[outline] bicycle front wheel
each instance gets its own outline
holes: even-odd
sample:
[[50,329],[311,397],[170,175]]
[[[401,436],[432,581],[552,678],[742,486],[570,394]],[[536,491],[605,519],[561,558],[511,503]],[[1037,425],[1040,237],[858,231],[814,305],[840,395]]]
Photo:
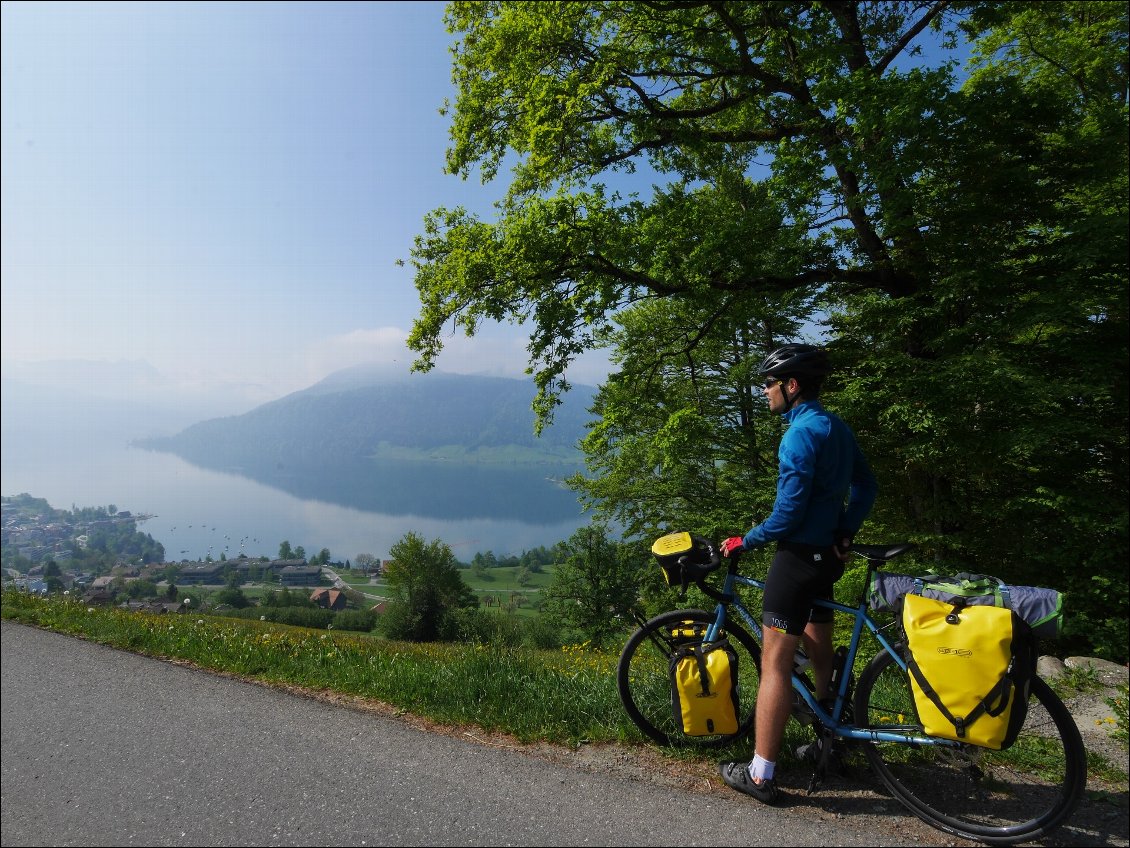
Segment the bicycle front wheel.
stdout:
[[[1063,823],[1079,804],[1086,781],[1086,755],[1081,736],[1067,708],[1042,679],[1032,680],[1026,721],[1014,745],[1000,751],[974,746],[911,745],[903,742],[867,742],[863,747],[870,764],[891,793],[925,821],[948,833],[987,844],[1010,845],[1042,837]],[[885,650],[874,658],[859,680],[854,706],[858,726],[911,735],[922,735],[907,674]]]
[[[753,728],[754,706],[758,689],[761,656],[759,646],[747,631],[732,623],[726,624],[725,633],[738,656],[738,729],[735,733],[706,736],[688,736],[682,732],[681,723],[676,721],[673,708],[670,661],[676,647],[702,641],[701,635],[716,616],[704,610],[691,609],[666,612],[649,620],[631,636],[621,653],[617,669],[617,684],[620,697],[628,714],[644,734],[661,745],[707,748],[719,747],[744,736]],[[687,637],[691,631],[699,635]]]

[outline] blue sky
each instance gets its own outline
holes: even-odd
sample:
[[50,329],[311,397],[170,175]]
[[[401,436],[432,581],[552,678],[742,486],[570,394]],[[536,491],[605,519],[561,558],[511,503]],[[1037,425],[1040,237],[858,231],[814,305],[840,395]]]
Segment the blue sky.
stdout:
[[[402,267],[427,210],[461,204],[487,216],[504,185],[484,186],[442,173],[449,126],[437,110],[454,93],[442,2],[317,3],[2,3],[2,360],[9,375],[23,363],[68,360],[148,362],[172,379],[207,385],[233,384],[270,398],[309,385],[331,371],[362,362],[409,362],[403,342],[419,306],[410,266]],[[521,375],[525,366],[525,335],[506,325],[471,341],[453,337],[438,366],[447,371]],[[598,356],[593,368],[578,367],[573,379],[594,383],[603,372]]]

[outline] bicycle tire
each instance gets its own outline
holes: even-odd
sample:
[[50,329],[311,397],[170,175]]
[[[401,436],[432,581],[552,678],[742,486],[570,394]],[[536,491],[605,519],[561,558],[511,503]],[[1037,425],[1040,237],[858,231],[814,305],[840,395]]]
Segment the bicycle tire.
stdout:
[[[1006,750],[999,751],[968,745],[956,747],[868,741],[862,746],[869,762],[889,791],[920,818],[946,833],[992,845],[1011,845],[1042,837],[1059,827],[1077,808],[1086,784],[1086,753],[1080,733],[1068,709],[1042,679],[1032,679],[1027,718],[1016,742]],[[915,711],[908,676],[885,650],[873,659],[858,681],[854,706],[858,726],[897,732],[902,728],[910,735],[923,733]]]
[[[698,737],[686,736],[674,717],[669,671],[670,659],[677,643],[672,630],[687,622],[706,626],[714,621],[716,614],[698,609],[668,611],[651,619],[635,631],[623,648],[617,666],[617,686],[621,700],[628,715],[645,736],[663,746],[709,749],[723,746],[748,734],[754,724],[754,709],[759,681],[761,655],[759,646],[749,633],[736,624],[728,623],[725,630],[731,645],[738,655],[739,726],[735,733]],[[684,638],[678,644],[688,644]]]

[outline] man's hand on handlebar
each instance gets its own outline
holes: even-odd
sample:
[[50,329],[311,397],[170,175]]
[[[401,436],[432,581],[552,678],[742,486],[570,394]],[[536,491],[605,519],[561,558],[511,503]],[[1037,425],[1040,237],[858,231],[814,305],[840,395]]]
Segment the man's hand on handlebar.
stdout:
[[744,539],[740,536],[728,538],[721,543],[721,551],[723,556],[729,558],[732,553],[744,551]]

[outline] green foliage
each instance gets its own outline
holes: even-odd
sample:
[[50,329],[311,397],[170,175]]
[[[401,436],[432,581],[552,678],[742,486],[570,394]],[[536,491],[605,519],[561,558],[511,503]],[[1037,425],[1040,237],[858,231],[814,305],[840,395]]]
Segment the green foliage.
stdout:
[[1117,694],[1105,700],[1113,712],[1117,728],[1111,734],[1126,747],[1130,748],[1130,705],[1130,687],[1123,683],[1118,689]]
[[264,607],[239,609],[224,614],[233,617],[252,619],[257,619],[286,625],[319,629],[326,629],[335,619],[335,613],[315,606],[308,607],[290,606],[283,607]]
[[131,598],[136,599],[156,598],[160,595],[162,591],[153,581],[149,580],[140,579],[129,582],[125,587],[126,594]]
[[248,607],[251,603],[240,588],[230,586],[216,592],[211,599],[213,606],[226,605],[236,609],[242,609]]
[[[608,345],[620,370],[602,387],[586,449],[590,474],[572,481],[592,507],[642,541],[670,528],[727,536],[761,518],[772,499],[774,422],[758,421],[752,365],[777,343],[798,338],[807,321],[822,325],[837,371],[825,399],[855,429],[880,481],[880,500],[864,532],[869,542],[912,538],[935,568],[993,573],[1015,583],[1054,586],[1068,596],[1064,649],[1126,661],[1128,526],[1128,216],[1127,6],[1110,2],[956,4],[604,3],[454,2],[445,19],[456,37],[449,172],[494,179],[504,161],[514,167],[495,221],[483,221],[461,209],[437,209],[427,216],[412,253],[422,308],[409,339],[422,369],[431,367],[452,325],[472,334],[482,321],[524,321],[543,420],[567,386],[564,369],[580,352]],[[964,81],[955,73],[959,55],[974,56]]]
[[310,599],[308,592],[294,591],[285,586],[280,589],[267,592],[261,599],[261,605],[267,607],[317,607]]
[[335,630],[368,633],[375,627],[376,615],[368,610],[345,610],[335,612],[317,607],[283,606],[264,607],[254,606],[246,606],[223,611],[216,614],[224,617],[263,621],[291,626],[325,630]]
[[563,639],[561,631],[549,618],[543,616],[529,617],[519,617],[496,610],[477,608],[463,608],[455,612],[457,634],[456,641],[468,644],[512,648],[524,647],[534,649],[551,650],[562,647]]
[[616,349],[619,368],[599,390],[594,408],[598,417],[583,444],[590,474],[573,476],[569,482],[597,514],[616,521],[630,538],[650,540],[669,531],[687,529],[716,539],[744,532],[771,506],[781,422],[758,413],[761,400],[753,381],[765,346],[781,333],[790,334],[797,329],[796,315],[804,307],[783,296],[773,307],[747,300],[722,317],[712,316],[710,309],[657,303],[641,304],[620,314],[620,328],[608,337]]
[[577,529],[571,538],[559,546],[559,561],[555,568],[552,585],[544,592],[543,613],[564,627],[579,632],[598,649],[608,645],[614,636],[619,639],[623,632],[622,619],[636,609],[640,580],[646,566],[646,560],[638,545],[618,543],[609,539],[607,528],[599,523]]
[[389,638],[423,642],[440,640],[451,641],[457,637],[458,628],[455,612],[460,609],[477,606],[477,598],[464,582],[450,547],[438,540],[427,543],[418,535],[410,532],[390,548],[391,563],[386,574],[390,597],[380,621],[381,632]]

